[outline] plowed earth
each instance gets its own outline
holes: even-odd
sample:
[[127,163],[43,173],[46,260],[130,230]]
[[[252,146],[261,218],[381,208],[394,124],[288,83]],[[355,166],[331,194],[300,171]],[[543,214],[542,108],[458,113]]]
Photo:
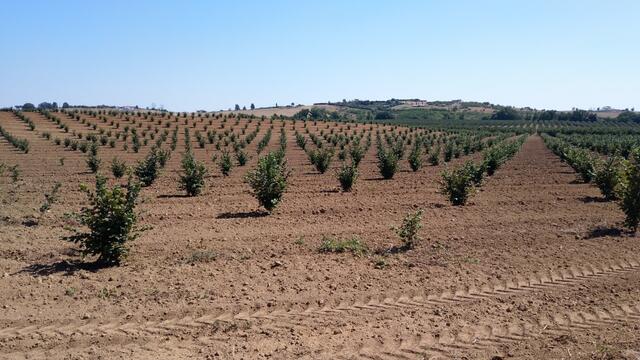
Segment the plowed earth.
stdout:
[[[274,215],[262,216],[241,177],[255,164],[255,155],[246,168],[236,168],[224,179],[214,168],[203,196],[186,198],[176,189],[180,157],[177,151],[157,183],[142,191],[141,224],[154,227],[133,243],[130,256],[122,267],[95,269],[81,263],[73,245],[60,239],[68,233],[64,214],[78,210],[87,201],[77,188],[80,182],[92,183],[81,152],[73,152],[37,136],[42,130],[63,137],[51,122],[38,115],[30,114],[38,127],[34,133],[10,113],[0,113],[1,124],[16,136],[29,138],[33,149],[25,155],[0,138],[0,162],[21,165],[21,179],[16,185],[3,175],[0,217],[0,358],[93,359],[300,359],[367,358],[371,359],[490,358],[539,359],[638,359],[640,348],[640,239],[619,231],[622,214],[614,203],[603,202],[596,187],[579,183],[574,172],[547,149],[539,136],[530,136],[519,153],[492,176],[465,207],[452,207],[438,192],[437,178],[444,166],[427,166],[413,174],[404,160],[401,172],[390,182],[378,179],[373,145],[361,166],[361,177],[353,193],[340,193],[332,169],[323,175],[317,174],[295,142],[290,129],[287,159],[293,171],[290,188],[281,207]],[[424,208],[422,241],[414,250],[380,255],[375,252],[400,244],[393,230],[408,212]],[[340,238],[359,237],[372,250],[364,256],[318,253],[324,235]],[[61,199],[40,219],[37,210],[55,181],[62,181]],[[125,153],[118,149],[100,148],[104,163],[117,153],[130,162],[146,154]],[[196,155],[210,164],[210,149],[196,149]],[[273,132],[272,147],[277,146],[278,130]],[[65,166],[59,166],[59,157],[65,157]],[[80,130],[81,123],[67,121]],[[481,156],[476,154],[453,162]]]

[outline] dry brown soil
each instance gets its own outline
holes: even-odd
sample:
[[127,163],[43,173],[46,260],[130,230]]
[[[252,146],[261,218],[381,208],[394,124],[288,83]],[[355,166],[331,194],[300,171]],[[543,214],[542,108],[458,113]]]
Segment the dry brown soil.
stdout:
[[[382,181],[377,174],[373,146],[361,166],[362,174],[354,193],[339,193],[333,170],[319,176],[295,144],[291,130],[287,159],[293,171],[290,188],[281,207],[272,215],[262,217],[242,178],[247,169],[255,165],[255,156],[246,168],[237,168],[225,179],[214,168],[203,196],[187,199],[176,189],[180,157],[176,151],[157,184],[142,191],[142,224],[154,227],[133,243],[131,254],[123,266],[96,270],[82,264],[73,244],[60,240],[67,234],[65,214],[77,210],[87,202],[77,185],[92,181],[80,152],[67,150],[37,136],[43,130],[62,137],[62,133],[40,115],[30,114],[38,126],[34,133],[10,113],[0,113],[0,123],[16,135],[31,139],[32,150],[21,154],[0,138],[0,162],[21,165],[21,180],[13,185],[5,173],[1,180],[0,237],[0,359],[325,359],[348,358],[389,359],[619,359],[637,359],[640,348],[640,243],[638,238],[619,231],[622,214],[615,204],[601,201],[597,188],[577,182],[575,173],[547,149],[539,136],[530,136],[519,153],[490,178],[466,207],[453,207],[438,193],[437,178],[444,165],[423,167],[418,173],[411,173],[405,160],[394,180]],[[374,252],[400,244],[393,230],[408,212],[424,208],[422,241],[414,250],[381,256]],[[368,255],[322,254],[317,251],[324,235],[344,238],[358,236],[372,250]],[[55,181],[62,181],[61,200],[34,225],[26,221],[38,216],[38,208]],[[117,153],[131,162],[144,154],[123,153],[119,147],[100,151],[106,163]],[[195,150],[198,158],[209,159],[211,149]],[[278,131],[274,131],[272,145],[277,145]],[[67,120],[76,129],[84,125]],[[65,156],[65,166],[59,166],[59,158]]]

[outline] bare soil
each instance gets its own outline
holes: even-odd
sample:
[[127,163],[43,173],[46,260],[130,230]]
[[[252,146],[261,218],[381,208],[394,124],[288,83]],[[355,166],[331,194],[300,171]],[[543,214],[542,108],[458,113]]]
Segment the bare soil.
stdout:
[[[16,136],[29,138],[33,147],[28,154],[20,153],[0,138],[0,162],[21,165],[21,180],[13,185],[5,173],[0,182],[0,358],[13,359],[334,359],[338,358],[405,359],[445,358],[468,359],[638,359],[640,348],[640,243],[637,237],[620,231],[623,215],[614,203],[603,202],[596,187],[579,183],[574,172],[547,149],[539,136],[530,136],[519,153],[486,182],[466,207],[452,207],[438,191],[437,178],[445,165],[425,167],[413,174],[405,160],[394,180],[379,180],[373,146],[361,166],[361,177],[353,193],[339,193],[333,170],[318,175],[293,140],[293,131],[286,127],[290,139],[286,158],[293,171],[290,188],[276,214],[263,216],[242,180],[244,173],[256,163],[255,155],[246,168],[234,168],[230,177],[222,177],[209,160],[213,174],[202,197],[186,198],[176,189],[180,157],[177,150],[157,183],[143,191],[141,224],[153,227],[133,244],[131,255],[122,267],[96,269],[80,261],[74,245],[60,239],[69,233],[65,213],[76,211],[87,201],[77,188],[81,182],[92,183],[81,152],[66,150],[38,136],[44,130],[62,138],[63,134],[39,114],[29,114],[38,126],[34,133],[10,113],[0,113],[0,122]],[[383,253],[400,242],[393,230],[408,212],[425,209],[420,243],[413,251]],[[318,253],[324,235],[342,238],[359,237],[372,250],[365,256]],[[40,218],[37,210],[56,180],[62,182],[61,200]],[[148,146],[138,154],[122,152],[120,143],[115,149],[100,148],[105,164],[116,154],[132,162],[147,153]],[[209,159],[213,149],[195,149],[199,159]],[[271,146],[277,146],[279,128],[276,123]],[[84,124],[65,120],[80,132]],[[453,160],[454,164],[479,155]],[[65,157],[65,166],[59,166],[59,157]]]

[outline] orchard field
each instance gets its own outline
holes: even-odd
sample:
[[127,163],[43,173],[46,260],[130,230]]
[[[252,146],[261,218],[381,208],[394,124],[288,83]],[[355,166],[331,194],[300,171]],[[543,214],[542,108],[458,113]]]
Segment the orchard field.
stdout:
[[[640,246],[632,218],[622,210],[640,202],[632,193],[638,181],[640,125],[609,120],[592,123],[568,121],[442,121],[409,127],[394,123],[337,121],[216,113],[125,112],[96,109],[0,113],[0,358],[15,359],[267,359],[438,359],[442,358],[491,359],[637,359],[640,354]],[[78,231],[88,231],[76,214],[92,204],[81,186],[94,193],[97,171],[111,188],[134,181],[152,164],[158,175],[141,188],[135,210],[138,225],[144,228],[118,267],[95,263],[96,256],[82,257],[80,244],[63,240]],[[260,205],[246,179],[270,153],[285,170],[286,190],[272,212]],[[206,168],[200,193],[190,197],[180,186],[185,152]],[[114,177],[113,164],[126,172],[121,178]]]

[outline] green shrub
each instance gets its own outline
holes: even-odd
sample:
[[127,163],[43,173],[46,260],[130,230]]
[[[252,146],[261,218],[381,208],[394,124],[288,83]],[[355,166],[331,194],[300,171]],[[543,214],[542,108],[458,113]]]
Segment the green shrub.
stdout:
[[171,152],[169,150],[157,147],[155,150],[158,161],[160,168],[164,168],[166,165],[171,156]]
[[91,143],[90,148],[90,152],[86,161],[87,165],[92,173],[96,173],[99,169],[101,164],[101,160],[97,155],[98,148],[96,143]]
[[403,244],[403,248],[408,249],[413,249],[420,240],[418,233],[422,226],[421,222],[422,218],[423,210],[419,210],[414,213],[408,214],[403,220],[403,222],[400,228],[396,229],[396,232],[400,238]]
[[309,150],[308,154],[310,161],[314,166],[319,173],[324,174],[328,169],[332,161],[334,154],[334,150],[325,148],[321,148],[316,150]]
[[347,192],[351,191],[358,177],[358,168],[353,164],[343,164],[337,172],[337,177],[343,191]]
[[469,160],[469,161],[465,162],[464,167],[474,185],[478,186],[482,183],[486,169],[486,164],[483,162],[477,166],[473,161]]
[[204,164],[201,162],[196,161],[191,151],[187,151],[184,155],[182,161],[182,170],[183,172],[180,176],[180,189],[186,191],[189,196],[196,196],[200,194],[205,183],[205,178],[207,174],[207,170]]
[[220,158],[219,167],[223,176],[228,176],[233,166],[233,164],[231,158],[228,151],[224,150]]
[[238,164],[238,166],[245,166],[248,161],[248,156],[244,150],[240,149],[238,149],[235,154],[236,160]]
[[448,162],[451,161],[455,152],[455,147],[456,149],[455,143],[454,143],[451,141],[445,145],[444,158],[444,162]]
[[279,152],[270,152],[265,156],[260,158],[255,169],[251,171],[246,175],[245,180],[253,190],[253,195],[257,198],[259,202],[267,211],[271,212],[281,201],[285,191],[286,191],[288,178],[290,174],[287,168],[283,153]]
[[364,157],[365,155],[365,151],[364,149],[360,144],[358,140],[351,145],[350,152],[351,159],[354,166],[358,167],[361,161]]
[[436,166],[439,164],[440,152],[440,147],[433,147],[429,152],[428,156],[428,160],[431,165]]
[[50,193],[44,193],[45,199],[39,210],[43,215],[44,213],[48,211],[55,202],[57,202],[58,198],[58,193],[62,183],[56,182]]
[[416,172],[421,168],[423,163],[422,154],[422,147],[420,143],[416,141],[413,146],[411,151],[409,155],[408,161],[412,170],[412,171]]
[[398,159],[396,151],[394,149],[390,149],[386,150],[381,147],[377,151],[378,166],[380,173],[384,179],[392,179],[397,171],[398,163]]
[[441,178],[440,185],[442,194],[448,197],[449,201],[456,206],[461,205],[465,205],[473,189],[473,181],[467,168],[463,167],[459,167],[452,170],[445,169],[441,174]]
[[319,250],[322,253],[339,253],[350,252],[355,255],[358,256],[365,254],[369,251],[367,247],[359,238],[355,237],[348,239],[335,239],[330,237],[324,236]]
[[295,136],[296,138],[296,144],[303,150],[307,149],[306,148],[306,144],[307,140],[305,136],[300,134],[296,132]]
[[118,179],[122,177],[123,177],[126,172],[127,168],[126,163],[122,160],[116,157],[115,156],[112,160],[111,165],[111,170],[114,177]]
[[154,148],[146,157],[144,160],[138,162],[134,171],[135,176],[137,177],[143,186],[147,187],[153,184],[159,175],[160,168],[158,156],[157,152]]
[[595,174],[594,182],[599,188],[605,199],[609,201],[617,199],[617,190],[622,179],[623,174],[622,159],[616,156],[612,156],[600,164]]
[[106,186],[106,178],[97,174],[95,193],[90,192],[86,186],[81,187],[88,197],[90,202],[90,207],[83,208],[80,213],[80,219],[82,224],[88,227],[89,231],[84,233],[77,232],[73,235],[63,238],[80,245],[83,256],[89,255],[98,256],[97,263],[106,266],[119,265],[128,253],[128,243],[136,239],[144,229],[136,228],[137,218],[135,208],[140,189],[139,185],[130,178],[126,187],[116,186],[110,189]]
[[634,232],[637,231],[640,220],[640,147],[635,147],[629,155],[629,159],[624,174],[624,179],[620,187],[620,205],[626,216],[625,225]]

